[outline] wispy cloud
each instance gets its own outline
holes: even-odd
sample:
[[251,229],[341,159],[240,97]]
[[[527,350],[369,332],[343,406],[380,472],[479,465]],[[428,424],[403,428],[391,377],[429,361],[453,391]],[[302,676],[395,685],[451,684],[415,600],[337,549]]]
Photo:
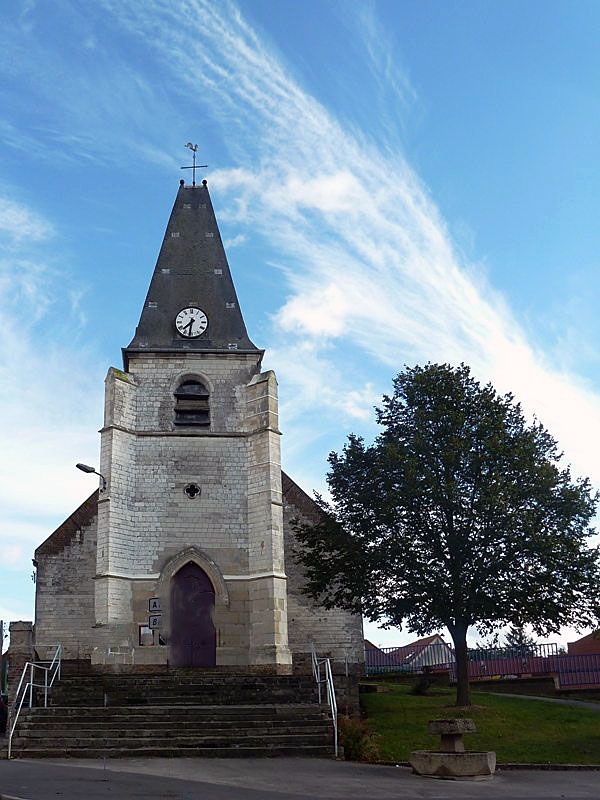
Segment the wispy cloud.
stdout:
[[[69,21],[77,31],[77,71],[39,30],[32,1],[24,3],[19,30],[0,29],[6,71],[27,62],[32,96],[10,100],[31,105],[37,95],[51,100],[27,130],[0,120],[0,135],[9,147],[70,164],[92,159],[112,165],[132,158],[177,172],[180,162],[164,154],[183,120],[203,129],[207,119],[221,123],[233,167],[208,174],[210,184],[238,234],[227,245],[240,247],[259,236],[271,249],[271,264],[285,288],[285,299],[272,309],[272,341],[267,357],[280,379],[286,455],[308,490],[322,480],[323,458],[310,467],[305,455],[323,439],[356,425],[366,430],[381,392],[389,389],[389,377],[406,362],[431,360],[470,363],[480,377],[516,394],[558,437],[577,470],[591,475],[600,486],[600,401],[598,389],[568,370],[570,350],[591,348],[583,330],[561,338],[563,370],[533,339],[477,264],[469,264],[456,249],[430,194],[402,155],[395,128],[416,96],[389,40],[376,18],[376,4],[361,4],[351,25],[361,42],[373,88],[372,99],[382,121],[374,135],[339,120],[294,79],[280,55],[258,34],[230,0],[102,0],[98,5],[66,3]],[[0,545],[7,547],[6,561],[21,569],[27,564],[29,542],[38,541],[93,488],[72,467],[75,461],[96,460],[102,374],[94,355],[65,338],[39,335],[41,326],[65,317],[73,331],[85,324],[81,301],[82,286],[57,272],[60,238],[53,223],[8,194],[0,202],[0,244],[8,255],[0,263],[0,438],[4,452],[0,468]],[[120,36],[120,48],[112,46],[115,27]],[[399,111],[387,102],[393,95]],[[63,77],[56,92],[56,75]]]
[[368,113],[377,115],[378,123],[389,142],[398,139],[398,132],[406,127],[407,113],[417,101],[417,94],[411,82],[405,64],[400,62],[398,45],[393,40],[390,32],[383,24],[378,14],[377,3],[368,1],[345,8],[344,21],[348,26],[353,39],[361,43],[366,56],[360,63],[369,71],[377,90],[369,94]]
[[19,242],[24,239],[39,241],[47,239],[53,235],[54,231],[52,224],[46,220],[34,211],[16,202],[5,197],[0,197],[0,234],[6,234],[9,242]]
[[238,234],[223,241],[224,246],[227,251],[233,248],[238,247],[246,243],[247,237],[243,234]]
[[[83,5],[64,0],[55,14],[35,13],[35,3],[26,3],[20,16],[13,9],[4,16],[0,32],[0,51],[4,56],[0,63],[0,104],[3,108],[0,137],[9,148],[34,154],[37,162],[49,161],[70,166],[91,161],[112,167],[143,163],[174,169],[179,167],[164,145],[182,126],[178,92],[167,92],[161,81],[153,82],[134,64],[130,54],[115,43],[103,12],[93,4]],[[63,25],[63,47],[57,47],[52,25]],[[24,66],[27,73],[26,92],[20,91]]]
[[[347,130],[289,75],[279,57],[260,39],[233,3],[153,1],[143,6],[107,0],[104,4],[128,31],[144,39],[176,78],[192,87],[202,86],[208,105],[229,129],[239,163],[258,165],[211,174],[211,184],[238,213],[237,221],[268,239],[279,252],[279,260],[289,284],[289,297],[274,317],[286,356],[270,358],[283,371],[291,348],[302,342],[311,342],[310,352],[302,352],[303,369],[287,371],[295,392],[303,395],[311,384],[322,401],[352,417],[367,406],[369,365],[347,374],[332,367],[343,346],[366,355],[372,364],[391,372],[406,362],[429,360],[468,361],[482,379],[494,381],[500,390],[513,390],[530,413],[535,412],[559,438],[577,469],[600,481],[597,453],[600,446],[600,402],[597,390],[578,377],[558,371],[540,349],[529,340],[503,297],[489,286],[476,265],[463,263],[429,194],[393,141],[385,149],[368,140],[368,135]],[[383,82],[393,80],[398,92],[410,97],[410,88],[387,51],[381,55],[373,51],[374,19],[365,31],[365,45]]]
[[[65,271],[61,272],[51,263],[57,259],[55,225],[34,210],[6,196],[0,199],[0,247],[6,255],[0,260],[0,437],[3,446],[0,464],[0,568],[19,571],[28,568],[33,550],[51,531],[94,487],[84,485],[74,467],[76,461],[97,458],[97,429],[100,423],[101,395],[100,370],[95,358],[77,339],[82,321],[78,301],[80,290]],[[12,252],[15,240],[19,240],[18,257]],[[40,255],[39,243],[44,243],[44,256]]]

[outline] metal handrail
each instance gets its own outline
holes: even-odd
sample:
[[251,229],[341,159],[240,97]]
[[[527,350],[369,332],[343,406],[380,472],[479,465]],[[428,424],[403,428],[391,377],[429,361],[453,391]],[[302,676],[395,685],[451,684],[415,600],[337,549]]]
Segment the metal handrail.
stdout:
[[[44,707],[47,707],[48,692],[52,687],[56,678],[60,679],[62,652],[62,645],[58,644],[49,667],[35,662],[25,662],[15,697],[15,713],[9,729],[7,758],[11,759],[12,740],[23,705],[26,696],[29,695],[28,707],[33,708],[33,692],[34,688],[44,689]],[[35,683],[35,669],[43,671],[44,683]],[[30,679],[23,687],[23,682],[29,670]]]
[[[320,705],[322,696],[321,687],[323,683],[326,685],[326,695],[332,719],[334,734],[334,749],[335,757],[338,757],[338,717],[336,696],[330,659],[326,657],[322,658],[318,658],[313,641],[311,644],[311,659],[313,676],[317,684],[318,700]],[[321,678],[321,667],[324,668],[325,677]]]
[[338,758],[338,719],[337,704],[330,659],[326,657],[325,661],[325,665],[327,692],[327,697],[331,711],[334,731],[334,747],[335,757]]

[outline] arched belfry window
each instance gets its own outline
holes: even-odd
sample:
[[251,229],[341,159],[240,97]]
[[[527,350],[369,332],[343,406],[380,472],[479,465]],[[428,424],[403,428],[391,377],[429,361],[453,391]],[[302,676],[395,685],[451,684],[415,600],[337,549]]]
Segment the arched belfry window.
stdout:
[[175,400],[175,425],[182,426],[210,427],[209,401],[209,393],[203,383],[197,380],[186,380],[179,385],[174,394]]

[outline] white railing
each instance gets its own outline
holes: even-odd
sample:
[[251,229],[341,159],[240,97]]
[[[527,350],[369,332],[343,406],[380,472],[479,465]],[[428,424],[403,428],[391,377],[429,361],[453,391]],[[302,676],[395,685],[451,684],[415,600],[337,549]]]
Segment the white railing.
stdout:
[[[11,715],[8,742],[8,758],[11,758],[12,739],[17,725],[18,719],[26,697],[28,697],[28,707],[33,708],[34,689],[44,689],[44,707],[47,707],[48,693],[56,679],[60,679],[62,652],[62,647],[59,643],[56,648],[49,666],[41,663],[27,662],[24,666],[15,696],[13,710],[15,715]],[[36,670],[43,672],[44,683],[36,683]],[[26,677],[29,672],[29,681],[25,682]]]
[[330,659],[326,657],[324,658],[318,658],[315,648],[314,643],[311,642],[311,656],[313,676],[317,684],[318,700],[320,705],[322,701],[322,685],[325,684],[326,688],[326,697],[330,710],[332,719],[334,735],[334,751],[337,759],[338,753],[338,719],[337,704]]

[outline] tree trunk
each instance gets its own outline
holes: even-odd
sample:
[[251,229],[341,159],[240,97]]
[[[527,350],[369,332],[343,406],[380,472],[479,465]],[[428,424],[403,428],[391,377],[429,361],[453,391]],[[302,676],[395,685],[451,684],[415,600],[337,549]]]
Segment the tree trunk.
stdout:
[[459,621],[454,626],[448,626],[454,645],[455,651],[457,683],[456,705],[460,707],[465,706],[469,706],[471,702],[469,680],[468,655],[467,642],[467,625]]

